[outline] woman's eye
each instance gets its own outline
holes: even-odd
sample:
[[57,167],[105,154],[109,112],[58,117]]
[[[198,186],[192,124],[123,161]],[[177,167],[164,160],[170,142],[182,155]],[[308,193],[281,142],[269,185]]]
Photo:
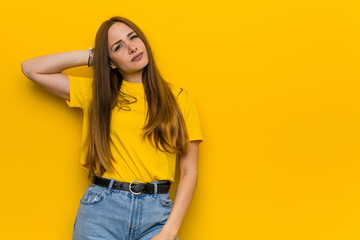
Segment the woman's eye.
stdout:
[[[133,35],[130,39],[132,40],[134,38],[139,37],[137,35]],[[119,46],[123,44],[119,44],[115,49],[115,51],[117,51]]]
[[117,50],[120,45],[121,45],[123,44],[119,44],[115,49],[116,52]]

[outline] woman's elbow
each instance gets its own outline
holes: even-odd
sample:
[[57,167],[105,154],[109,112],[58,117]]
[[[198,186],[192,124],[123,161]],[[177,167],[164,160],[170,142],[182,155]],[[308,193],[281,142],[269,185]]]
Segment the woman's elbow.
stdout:
[[180,173],[181,176],[184,177],[188,177],[195,178],[197,180],[198,175],[198,171],[197,168],[193,167],[191,168],[190,166],[189,168],[183,169]]
[[24,75],[29,78],[30,75],[28,67],[26,61],[22,61],[24,62],[21,62],[21,69]]

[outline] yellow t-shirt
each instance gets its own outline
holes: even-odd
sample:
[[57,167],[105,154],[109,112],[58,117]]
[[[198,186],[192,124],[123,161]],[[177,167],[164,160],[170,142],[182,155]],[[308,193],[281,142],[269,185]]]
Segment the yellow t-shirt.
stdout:
[[[117,163],[113,163],[115,171],[111,172],[105,171],[102,177],[113,178],[119,181],[130,182],[137,180],[141,182],[149,182],[161,180],[167,180],[174,182],[176,163],[176,154],[172,154],[158,150],[152,145],[147,138],[143,142],[141,134],[145,121],[147,106],[143,85],[142,83],[133,83],[124,80],[121,87],[121,91],[137,98],[137,102],[129,104],[130,111],[121,110],[117,107],[113,108],[110,130],[110,149]],[[88,115],[87,111],[92,95],[92,78],[69,75],[70,101],[65,100],[69,107],[77,107],[82,109],[84,114],[81,144],[84,144],[88,131]],[[173,85],[172,90],[182,112],[187,128],[190,141],[199,140],[203,141],[202,131],[197,107],[194,96],[186,90]],[[85,163],[86,151],[83,151],[80,157],[80,164]],[[132,101],[134,98],[126,98]]]

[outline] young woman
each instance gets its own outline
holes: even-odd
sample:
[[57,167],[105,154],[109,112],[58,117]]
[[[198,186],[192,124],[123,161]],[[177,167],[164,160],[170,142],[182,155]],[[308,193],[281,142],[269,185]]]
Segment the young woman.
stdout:
[[[84,114],[83,125],[81,164],[88,172],[89,185],[80,201],[73,229],[73,239],[79,240],[102,239],[110,240],[115,239],[168,240],[178,239],[177,234],[190,203],[197,184],[198,146],[203,140],[198,112],[194,97],[187,91],[164,80],[157,69],[151,49],[142,31],[131,21],[123,17],[113,17],[101,24],[96,36],[94,49],[52,54],[33,58],[22,62],[22,70],[27,77],[65,100],[69,107],[77,107],[82,109]],[[64,69],[85,65],[93,68],[93,77],[89,78],[63,74]],[[174,202],[170,199],[170,186],[174,181],[176,161],[179,161],[180,175]]]

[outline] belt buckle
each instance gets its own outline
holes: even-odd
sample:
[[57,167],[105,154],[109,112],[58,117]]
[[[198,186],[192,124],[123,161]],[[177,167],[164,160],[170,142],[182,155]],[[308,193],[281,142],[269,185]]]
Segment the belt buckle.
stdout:
[[131,187],[132,183],[136,182],[141,183],[140,181],[136,180],[132,181],[129,185],[129,190],[132,194],[136,195],[140,195],[142,192],[143,191],[139,192],[133,192],[131,189]]

